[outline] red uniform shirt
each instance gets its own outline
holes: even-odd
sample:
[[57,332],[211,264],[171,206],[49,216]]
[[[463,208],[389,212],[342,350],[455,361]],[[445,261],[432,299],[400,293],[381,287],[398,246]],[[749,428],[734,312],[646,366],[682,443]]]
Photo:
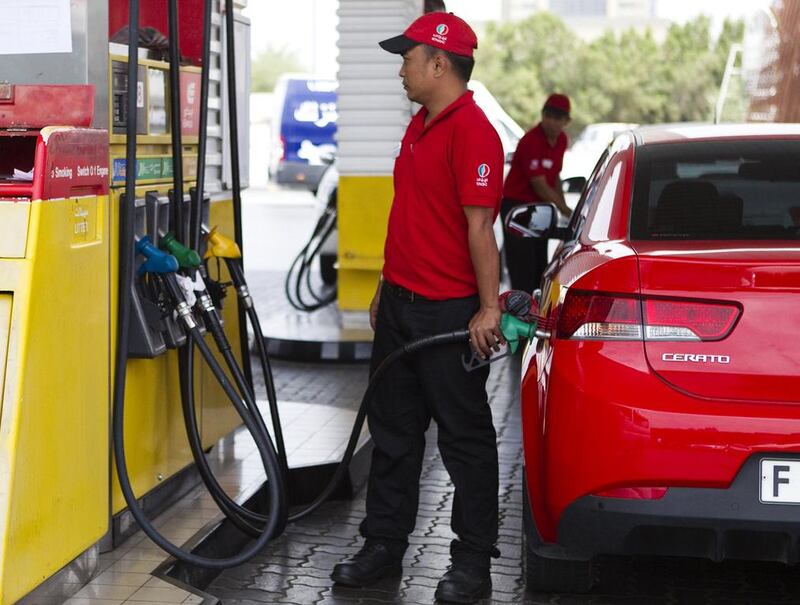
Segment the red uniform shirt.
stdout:
[[561,131],[554,147],[550,145],[540,123],[521,138],[515,151],[510,169],[504,185],[503,197],[524,203],[529,203],[542,201],[529,182],[534,176],[544,175],[548,185],[553,188],[558,187],[558,179],[562,166],[564,154],[568,144],[567,136]]
[[469,296],[477,293],[477,281],[469,250],[467,221],[463,206],[479,206],[492,208],[497,216],[502,193],[503,159],[502,144],[494,128],[474,101],[472,92],[468,91],[437,115],[426,127],[424,122],[428,112],[424,107],[413,117],[404,135],[394,169],[394,198],[389,218],[383,275],[386,280],[406,288],[424,297],[437,300]]

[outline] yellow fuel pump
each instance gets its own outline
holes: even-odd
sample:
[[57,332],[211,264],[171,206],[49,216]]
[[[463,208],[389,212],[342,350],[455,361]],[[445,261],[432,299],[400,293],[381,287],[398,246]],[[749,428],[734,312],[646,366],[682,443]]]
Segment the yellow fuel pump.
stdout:
[[[0,602],[11,603],[98,541],[108,529],[108,493],[110,317],[108,278],[110,269],[107,131],[87,128],[91,120],[93,89],[87,86],[12,86],[0,98],[0,306],[0,510]],[[61,104],[84,108],[65,119]]]
[[[120,211],[126,178],[135,178],[136,233],[156,237],[167,229],[173,172],[171,132],[179,127],[183,134],[183,189],[188,193],[196,179],[200,107],[200,33],[203,24],[204,0],[178,0],[182,24],[180,82],[181,117],[173,124],[167,111],[170,70],[162,49],[142,48],[138,60],[136,166],[125,162],[128,45],[118,35],[127,23],[129,0],[106,0],[102,2],[71,2],[67,28],[72,50],[43,56],[33,46],[0,58],[0,72],[8,82],[0,82],[0,605],[27,597],[36,602],[36,591],[80,568],[82,578],[91,576],[98,563],[97,555],[120,544],[132,528],[110,456],[111,394],[117,322]],[[135,494],[141,501],[168,504],[195,482],[182,418],[177,354],[174,348],[186,334],[139,299],[140,323],[133,322],[126,394],[125,436],[131,445],[128,466]],[[220,83],[216,81],[208,107],[215,115],[209,126],[212,139],[203,222],[235,232],[233,201],[223,179],[224,139]],[[203,447],[211,446],[241,423],[216,380],[198,363],[195,375],[195,401]],[[168,31],[164,0],[141,0],[141,31]],[[234,300],[221,311],[229,338],[239,338],[239,318]],[[214,62],[222,51],[222,8],[214,4]],[[239,28],[248,23],[230,12]]]

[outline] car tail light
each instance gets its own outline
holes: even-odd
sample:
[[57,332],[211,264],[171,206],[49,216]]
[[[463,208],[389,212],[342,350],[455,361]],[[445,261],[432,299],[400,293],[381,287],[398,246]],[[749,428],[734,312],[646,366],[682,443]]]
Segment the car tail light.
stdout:
[[623,487],[604,491],[593,494],[600,497],[629,499],[640,499],[657,500],[663,498],[668,491],[668,487]]
[[557,334],[559,338],[578,340],[643,340],[680,341],[705,341],[720,340],[728,335],[739,317],[740,311],[738,306],[725,303],[659,298],[640,298],[635,296],[595,292],[586,292],[569,290],[559,314]]
[[286,149],[285,138],[282,134],[280,137],[280,160],[283,160],[282,161],[286,159]]
[[614,340],[640,340],[642,336],[641,305],[637,298],[606,294],[569,291],[559,316],[558,325],[558,334],[559,338]]
[[676,300],[644,299],[644,315],[646,328],[645,335],[647,340],[683,340],[704,341],[719,340],[728,335],[739,315],[739,308],[733,305],[703,302]]

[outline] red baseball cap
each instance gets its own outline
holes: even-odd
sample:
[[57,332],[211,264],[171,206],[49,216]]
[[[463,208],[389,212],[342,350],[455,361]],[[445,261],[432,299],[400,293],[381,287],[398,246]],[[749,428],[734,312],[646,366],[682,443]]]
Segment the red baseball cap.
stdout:
[[386,51],[396,54],[401,54],[419,44],[424,44],[466,57],[473,57],[473,51],[477,46],[477,36],[470,26],[463,20],[452,13],[432,12],[423,15],[417,19],[400,35],[382,41],[378,44]]
[[548,97],[543,107],[543,110],[550,109],[563,113],[569,116],[571,107],[569,97],[563,94],[554,93]]

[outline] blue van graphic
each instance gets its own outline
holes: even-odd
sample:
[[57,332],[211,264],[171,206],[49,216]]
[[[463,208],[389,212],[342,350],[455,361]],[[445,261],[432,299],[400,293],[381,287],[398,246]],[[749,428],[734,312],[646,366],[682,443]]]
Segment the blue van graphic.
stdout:
[[277,183],[290,184],[303,184],[314,191],[326,167],[336,152],[337,93],[338,81],[331,79],[319,78],[308,75],[285,75],[280,78],[275,89],[275,108],[272,133],[273,146],[270,167],[270,175]]

